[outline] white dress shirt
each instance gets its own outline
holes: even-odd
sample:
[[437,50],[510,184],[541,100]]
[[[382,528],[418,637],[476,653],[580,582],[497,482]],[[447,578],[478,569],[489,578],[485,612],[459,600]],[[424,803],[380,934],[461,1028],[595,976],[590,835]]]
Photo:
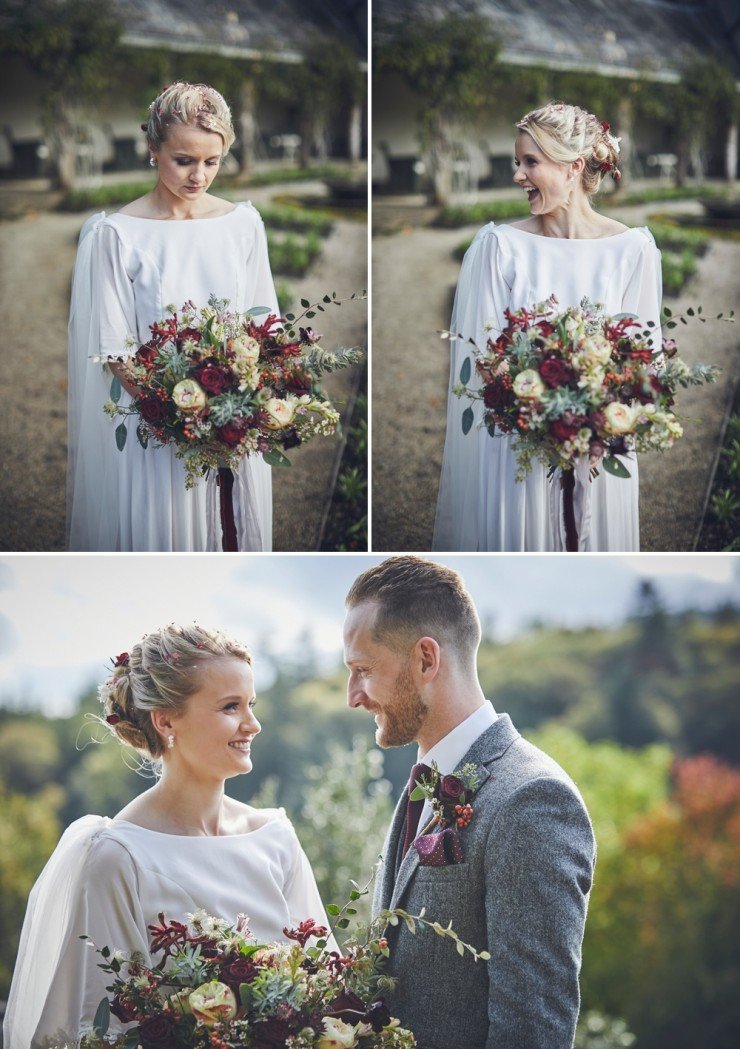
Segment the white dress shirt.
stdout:
[[[487,701],[440,740],[425,754],[420,752],[416,760],[430,766],[435,762],[442,776],[452,774],[460,764],[465,755],[473,744],[498,718],[491,701]],[[434,816],[431,805],[427,799],[424,804],[418,826],[420,833]]]

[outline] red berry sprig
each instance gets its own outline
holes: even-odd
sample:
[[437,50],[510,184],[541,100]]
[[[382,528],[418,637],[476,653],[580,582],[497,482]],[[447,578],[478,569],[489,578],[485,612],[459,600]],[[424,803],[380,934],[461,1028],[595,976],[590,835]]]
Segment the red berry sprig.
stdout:
[[456,819],[455,820],[457,826],[463,828],[467,827],[472,820],[473,810],[470,804],[463,805],[457,804],[454,810]]

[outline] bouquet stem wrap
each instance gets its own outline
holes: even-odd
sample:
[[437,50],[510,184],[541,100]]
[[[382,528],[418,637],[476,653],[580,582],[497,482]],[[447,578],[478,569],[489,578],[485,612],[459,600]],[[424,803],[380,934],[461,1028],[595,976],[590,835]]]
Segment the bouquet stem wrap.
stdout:
[[587,457],[576,458],[572,469],[559,471],[550,487],[550,516],[552,532],[555,542],[555,549],[559,551],[578,552],[585,549],[590,535],[591,517],[591,486],[590,467]]
[[232,470],[227,467],[218,467],[217,483],[219,487],[219,499],[222,541],[222,550],[226,552],[235,552],[239,550],[234,513],[233,496],[234,475]]

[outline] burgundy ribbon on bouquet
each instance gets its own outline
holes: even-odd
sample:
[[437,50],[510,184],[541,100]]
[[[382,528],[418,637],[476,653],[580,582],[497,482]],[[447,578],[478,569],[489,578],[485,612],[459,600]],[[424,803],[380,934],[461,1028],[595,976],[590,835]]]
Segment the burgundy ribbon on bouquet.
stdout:
[[233,491],[234,475],[232,470],[227,467],[218,467],[217,482],[219,489],[219,500],[222,535],[222,550],[228,552],[238,551],[238,545],[233,502]]
[[566,542],[566,552],[579,552],[579,540],[575,517],[574,501],[575,481],[575,469],[562,470],[561,484],[563,492],[563,514]]

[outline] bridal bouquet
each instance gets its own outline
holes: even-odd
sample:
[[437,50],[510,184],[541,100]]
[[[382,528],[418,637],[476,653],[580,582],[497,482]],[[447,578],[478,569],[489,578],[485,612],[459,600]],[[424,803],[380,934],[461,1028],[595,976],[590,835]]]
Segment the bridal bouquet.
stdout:
[[[235,468],[246,454],[261,453],[271,466],[290,465],[284,452],[318,435],[333,434],[340,416],[320,388],[321,375],[355,364],[362,356],[358,349],[323,350],[318,341],[323,337],[308,327],[298,327],[297,322],[340,302],[334,293],[313,306],[303,299],[304,314],[280,318],[263,306],[244,313],[228,311],[228,301],[210,297],[208,306],[198,309],[189,301],[179,312],[168,306],[169,315],[151,326],[151,339],[137,349],[133,357],[121,361],[126,377],[141,391],[129,406],[120,406],[121,382],[114,376],[105,410],[111,417],[130,416],[137,420],[136,436],[145,449],[151,439],[161,445],[174,444],[177,456],[185,460],[188,488],[209,470],[221,467]],[[128,435],[125,420],[116,428],[115,437],[119,450],[124,448]]]
[[[659,351],[650,346],[650,321],[646,331],[632,315],[607,316],[585,298],[578,307],[559,308],[555,295],[529,309],[505,310],[508,326],[496,337],[490,336],[483,351],[475,347],[474,360],[481,385],[470,389],[471,357],[465,358],[454,393],[484,402],[483,420],[489,433],[516,434],[517,480],[523,480],[536,459],[551,469],[572,470],[581,457],[618,477],[630,477],[627,467],[615,456],[633,451],[669,449],[684,432],[672,408],[677,387],[713,382],[717,375],[714,367],[697,364],[690,367],[678,357],[675,340],[665,338]],[[473,423],[473,409],[469,405],[462,414],[463,433],[468,433]],[[454,333],[444,332],[443,337],[458,338]]]
[[[458,953],[470,952],[476,960],[489,958],[461,941],[451,929],[399,910],[383,912],[357,935],[349,939],[342,953],[329,949],[328,930],[308,918],[295,929],[284,929],[289,944],[255,942],[242,914],[233,925],[200,911],[188,917],[188,924],[159,917],[159,925],[150,926],[152,954],[163,951],[159,965],[150,968],[135,956],[127,958],[107,947],[97,948],[103,959],[101,969],[112,974],[111,999],[103,999],[95,1017],[94,1032],[82,1038],[83,1049],[112,1046],[122,1049],[175,1049],[184,1045],[193,1049],[276,1049],[283,1046],[301,1049],[402,1049],[416,1045],[413,1034],[391,1016],[382,999],[382,992],[392,987],[393,981],[382,973],[389,946],[382,933],[386,926],[404,920],[412,932],[419,923],[455,941]],[[354,909],[348,904],[343,910],[331,905],[329,913],[337,916],[335,927],[346,928]],[[107,1037],[111,1013],[122,1023],[136,1024],[122,1035]],[[352,901],[364,893],[353,891]]]

